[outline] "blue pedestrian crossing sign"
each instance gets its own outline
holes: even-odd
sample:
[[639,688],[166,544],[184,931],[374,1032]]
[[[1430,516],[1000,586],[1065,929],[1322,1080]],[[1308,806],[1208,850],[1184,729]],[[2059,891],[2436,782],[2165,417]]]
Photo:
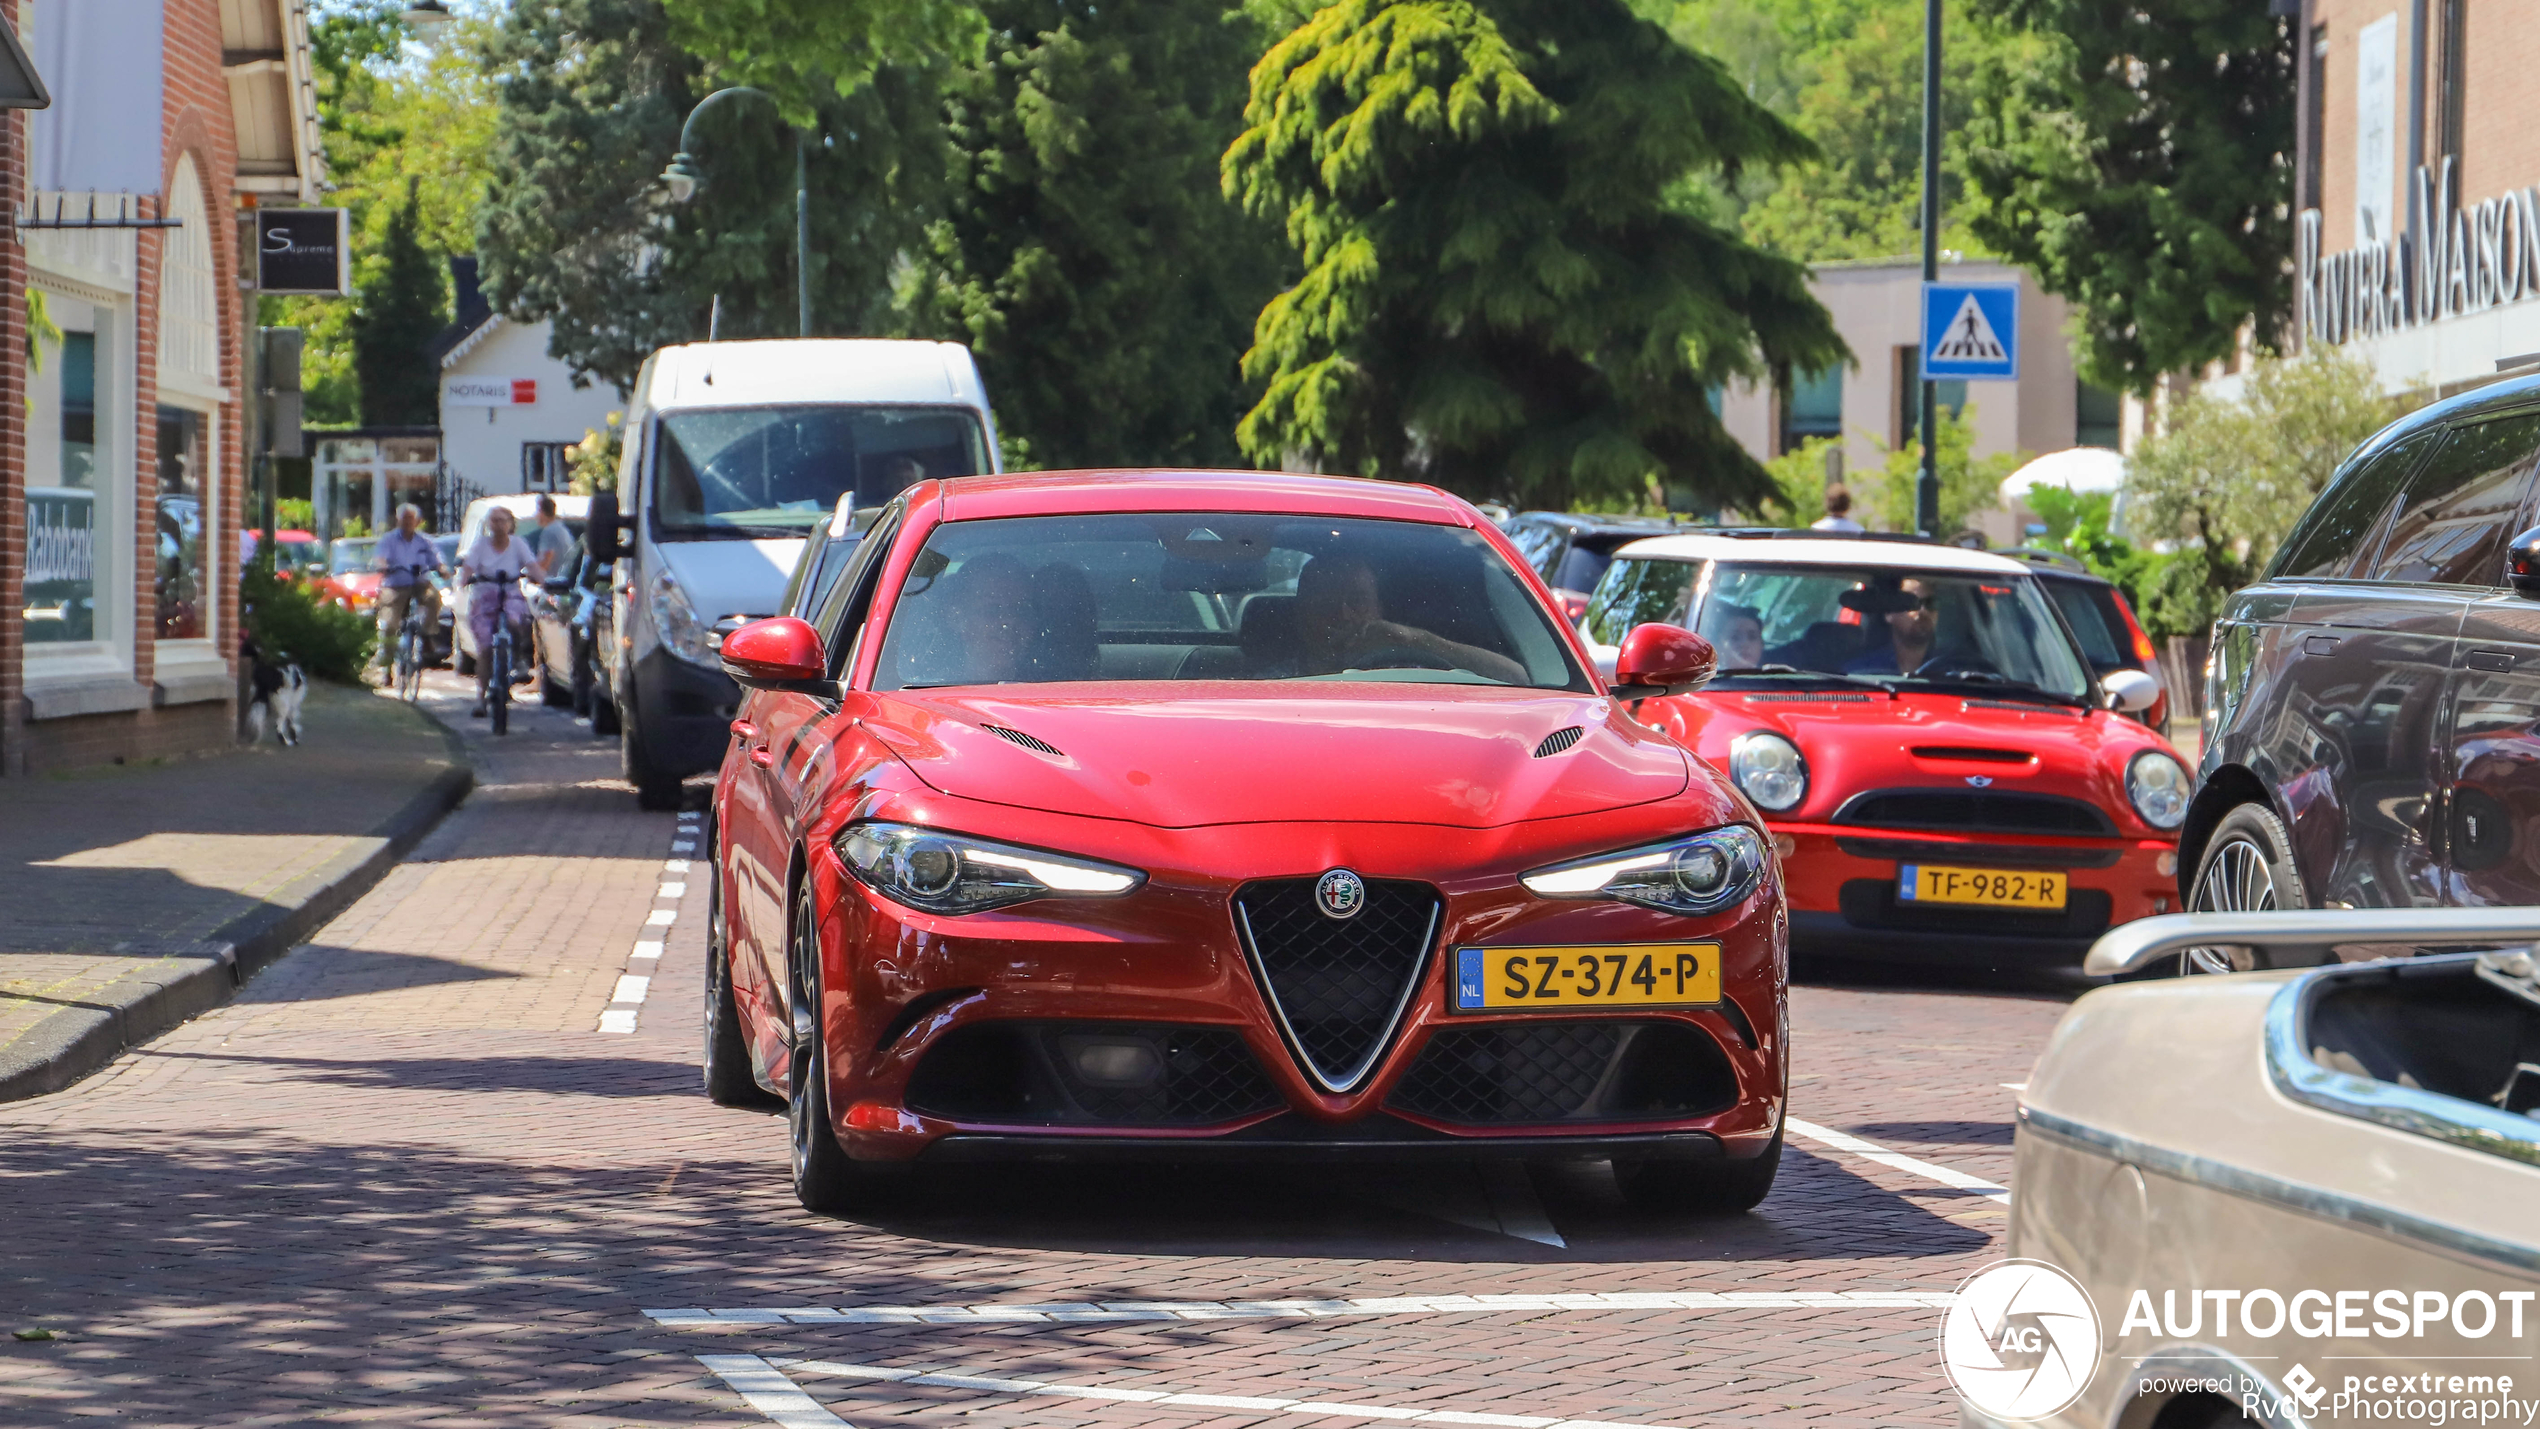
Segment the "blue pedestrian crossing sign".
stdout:
[[2015,282],[1925,283],[1924,287],[1922,375],[1936,379],[2016,379],[2019,285]]

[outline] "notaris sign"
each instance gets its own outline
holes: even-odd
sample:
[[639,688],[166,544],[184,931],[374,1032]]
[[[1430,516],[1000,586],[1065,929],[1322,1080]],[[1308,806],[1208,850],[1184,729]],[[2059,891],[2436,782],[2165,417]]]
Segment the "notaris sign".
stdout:
[[2455,207],[2452,158],[2445,158],[2439,169],[2418,168],[2411,188],[2407,227],[2388,242],[2368,242],[2339,254],[2321,255],[2321,213],[2311,209],[2300,216],[2297,243],[2298,300],[2305,342],[2339,344],[2540,297],[2540,190],[2529,187],[2464,208]]

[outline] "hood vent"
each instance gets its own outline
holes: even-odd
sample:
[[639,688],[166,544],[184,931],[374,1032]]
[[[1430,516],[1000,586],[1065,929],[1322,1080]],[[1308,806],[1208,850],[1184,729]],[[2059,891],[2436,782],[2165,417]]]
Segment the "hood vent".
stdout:
[[1912,746],[1909,752],[1916,758],[1946,761],[2027,765],[2037,762],[2034,755],[2024,751],[1994,748],[1945,746]]
[[1572,726],[1555,731],[1544,738],[1533,751],[1533,758],[1544,758],[1564,752],[1578,743],[1584,736],[1584,728],[1577,726]]
[[1006,727],[983,723],[980,728],[993,735],[1022,748],[1053,757],[1066,758],[1059,749],[1027,733]]

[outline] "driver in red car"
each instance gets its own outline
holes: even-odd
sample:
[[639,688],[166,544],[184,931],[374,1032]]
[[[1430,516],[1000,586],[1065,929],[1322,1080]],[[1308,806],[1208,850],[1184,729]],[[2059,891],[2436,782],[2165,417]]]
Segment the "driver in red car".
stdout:
[[1885,598],[1901,608],[1890,609],[1883,617],[1890,633],[1887,648],[1868,651],[1842,667],[1846,674],[1909,674],[1921,668],[1933,655],[1938,621],[1930,587],[1920,579],[1906,577]]
[[1524,682],[1524,668],[1512,659],[1446,638],[1428,630],[1383,618],[1381,598],[1374,570],[1363,557],[1329,553],[1311,560],[1299,575],[1296,592],[1299,674],[1335,674],[1352,668],[1390,668],[1400,660],[1371,665],[1371,658],[1396,651],[1427,655],[1460,669],[1511,685]]

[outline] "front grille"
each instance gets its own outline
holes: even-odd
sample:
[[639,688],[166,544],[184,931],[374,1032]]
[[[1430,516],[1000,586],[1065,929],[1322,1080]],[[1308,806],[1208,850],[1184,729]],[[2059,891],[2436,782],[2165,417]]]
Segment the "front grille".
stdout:
[[1834,823],[1877,827],[2081,836],[2113,836],[2116,831],[2099,809],[2083,801],[2050,795],[1974,790],[1903,789],[1867,792],[1850,798],[1834,815]]
[[1367,880],[1364,906],[1355,916],[1339,920],[1322,914],[1315,899],[1316,878],[1294,878],[1254,882],[1239,889],[1234,900],[1238,928],[1273,1013],[1306,1073],[1327,1091],[1348,1091],[1364,1080],[1398,1026],[1424,966],[1443,902],[1434,888],[1419,882]]
[[2067,907],[2059,911],[2025,911],[1964,906],[1907,904],[1897,901],[1894,880],[1858,879],[1845,882],[1839,890],[1839,907],[1845,921],[1853,927],[1956,935],[2073,939],[2093,939],[2110,926],[2112,899],[2104,889],[2068,888]]
[[1385,1105],[1390,1109],[1461,1125],[1518,1125],[1580,1120],[1673,1119],[1711,1114],[1736,1102],[1736,1078],[1719,1046],[1698,1028],[1680,1022],[1579,1021],[1503,1023],[1440,1029],[1433,1034]]
[[1542,758],[1563,752],[1575,745],[1584,735],[1583,727],[1573,726],[1557,730],[1545,737],[1533,751],[1533,757]]
[[[905,1102],[914,1111],[960,1121],[1021,1125],[1206,1126],[1278,1109],[1283,1101],[1239,1032],[1229,1028],[1065,1021],[991,1021],[958,1027],[930,1046],[911,1078]],[[1091,1080],[1080,1067],[1080,1054],[1125,1047],[1144,1048],[1149,1060],[1128,1079]]]

